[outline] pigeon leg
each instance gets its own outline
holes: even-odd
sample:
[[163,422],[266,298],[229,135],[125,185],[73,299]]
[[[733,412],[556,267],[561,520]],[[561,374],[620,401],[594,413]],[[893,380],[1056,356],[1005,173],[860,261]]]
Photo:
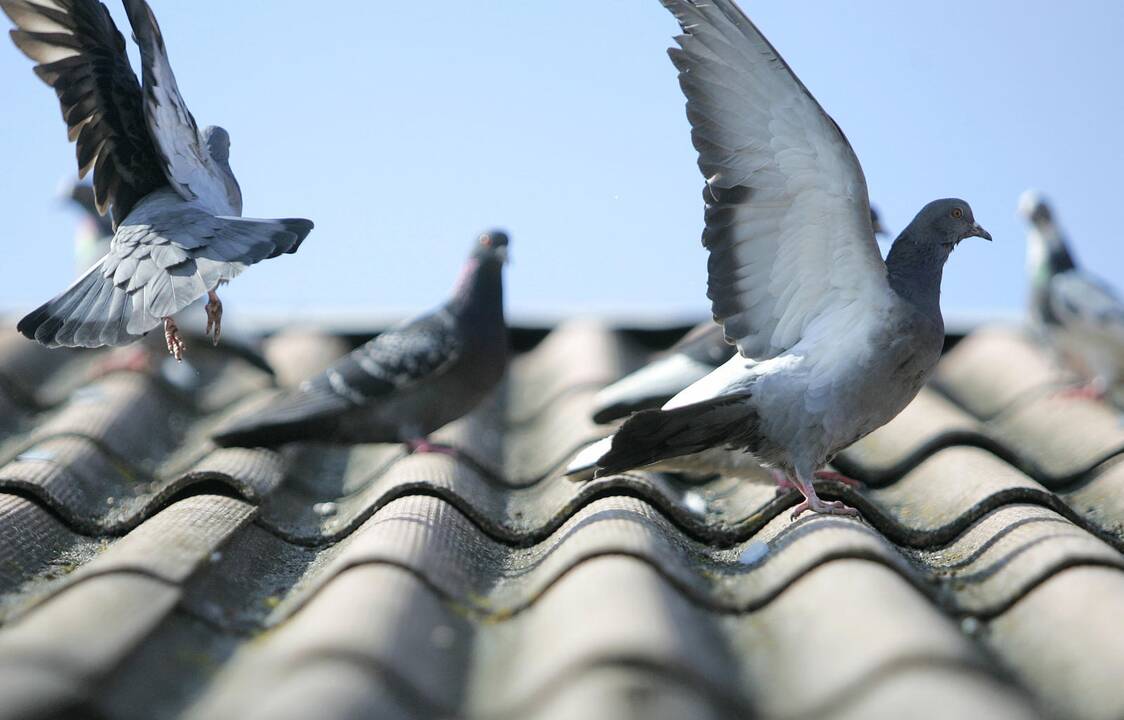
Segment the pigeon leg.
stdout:
[[841,483],[850,487],[858,489],[865,487],[864,483],[834,471],[822,470],[814,472],[814,479]]
[[211,335],[213,330],[213,345],[218,346],[221,333],[221,324],[223,308],[220,300],[215,291],[211,289],[208,293],[209,301],[205,307],[207,318],[207,323],[205,335]]
[[421,454],[428,453],[441,454],[460,459],[462,455],[458,449],[451,446],[430,442],[427,438],[423,437],[408,440],[404,443],[412,454]]
[[166,344],[169,352],[177,361],[182,361],[186,346],[179,332],[178,327],[172,317],[165,317],[163,319]]
[[90,369],[88,378],[93,380],[115,372],[132,372],[147,373],[153,371],[153,358],[148,348],[140,344],[129,347],[116,349],[100,360]]
[[1074,398],[1098,401],[1105,401],[1108,397],[1108,391],[1107,384],[1101,378],[1097,378],[1081,386],[1066,388],[1060,391],[1059,396],[1066,398]]
[[794,508],[790,518],[795,521],[803,512],[808,511],[821,514],[851,516],[859,515],[857,510],[840,501],[824,501],[818,497],[811,481],[805,479],[797,472],[795,481],[805,500]]
[[799,485],[794,481],[790,477],[787,473],[779,469],[774,468],[769,471],[772,478],[776,484],[778,494],[782,493],[787,490],[794,490],[801,491]]

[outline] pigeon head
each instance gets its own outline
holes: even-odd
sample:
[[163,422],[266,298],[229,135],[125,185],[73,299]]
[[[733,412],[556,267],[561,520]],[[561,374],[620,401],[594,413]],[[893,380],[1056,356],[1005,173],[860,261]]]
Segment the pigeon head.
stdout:
[[991,241],[991,235],[976,222],[970,206],[961,199],[942,199],[927,204],[895,241],[886,259],[889,283],[900,296],[929,314],[939,317],[940,284],[944,265],[953,249],[963,240],[969,237],[981,237]]
[[879,213],[874,207],[870,207],[870,211],[872,227],[874,234],[876,237],[888,235],[889,233],[885,227],[881,222]]
[[934,243],[942,252],[945,257],[963,240],[969,237],[978,237],[991,241],[991,235],[976,222],[971,207],[963,200],[953,198],[933,201],[923,208],[912,223],[914,229],[920,231],[914,236],[924,242]]
[[495,262],[501,265],[507,262],[508,256],[509,237],[504,231],[492,230],[479,236],[475,242],[472,254],[472,258],[481,264],[490,261]]
[[203,130],[202,134],[209,153],[214,160],[221,163],[228,163],[230,154],[230,137],[228,132],[224,128],[217,126],[209,126]]
[[1027,221],[1036,225],[1052,220],[1052,215],[1050,209],[1044,198],[1037,192],[1033,190],[1028,190],[1023,192],[1019,199],[1018,208],[1018,213]]

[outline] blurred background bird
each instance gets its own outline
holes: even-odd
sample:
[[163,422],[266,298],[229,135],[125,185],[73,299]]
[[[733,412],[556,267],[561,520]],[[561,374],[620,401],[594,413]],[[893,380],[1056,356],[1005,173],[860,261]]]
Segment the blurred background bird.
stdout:
[[1073,253],[1047,201],[1036,191],[1028,190],[1021,196],[1018,206],[1019,213],[1029,224],[1027,239],[1027,267],[1030,285],[1030,313],[1033,324],[1059,357],[1080,373],[1086,383],[1068,394],[1097,399],[1106,399],[1119,381],[1124,363],[1124,304],[1111,286],[1096,276],[1078,267]]

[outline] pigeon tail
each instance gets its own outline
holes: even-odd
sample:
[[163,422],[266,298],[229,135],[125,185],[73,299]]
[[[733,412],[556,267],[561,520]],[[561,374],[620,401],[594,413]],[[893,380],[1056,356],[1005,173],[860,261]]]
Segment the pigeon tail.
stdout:
[[749,403],[750,394],[738,394],[719,397],[668,410],[648,410],[638,413],[625,422],[613,438],[610,450],[597,461],[596,478],[650,465],[668,459],[698,453],[713,447],[722,446],[753,451],[758,445],[757,418],[755,410]]
[[117,287],[103,272],[104,258],[89,269],[65,291],[26,316],[18,322],[17,330],[26,337],[48,347],[85,347],[89,348],[126,345],[138,339],[140,335],[128,332],[128,324],[132,311],[132,299],[123,288]]
[[273,447],[291,442],[330,439],[336,430],[340,414],[351,407],[347,401],[327,388],[315,383],[308,383],[297,391],[285,393],[275,398],[264,407],[250,415],[235,419],[213,434],[212,438],[217,445],[224,447]]
[[257,447],[270,448],[293,442],[321,440],[330,435],[335,422],[334,418],[310,418],[308,419],[274,423],[264,419],[255,419],[251,422],[241,423],[213,435],[213,440],[219,447],[232,447],[253,448]]

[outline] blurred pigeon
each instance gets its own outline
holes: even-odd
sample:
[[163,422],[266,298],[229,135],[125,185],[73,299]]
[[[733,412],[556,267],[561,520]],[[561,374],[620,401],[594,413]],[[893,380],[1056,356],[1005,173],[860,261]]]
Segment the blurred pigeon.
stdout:
[[1119,381],[1124,360],[1124,303],[1111,288],[1101,280],[1078,268],[1049,206],[1037,193],[1028,190],[1020,197],[1019,212],[1031,224],[1028,236],[1028,269],[1031,284],[1030,305],[1032,319],[1059,354],[1074,361],[1089,374],[1089,383],[1074,394],[1103,400]]
[[599,475],[615,473],[718,447],[748,452],[772,468],[779,485],[794,485],[806,498],[792,512],[857,513],[841,502],[825,502],[817,496],[812,479],[834,454],[890,420],[913,399],[935,367],[945,338],[939,298],[944,263],[955,246],[968,236],[990,237],[976,222],[966,201],[942,199],[926,205],[895,241],[885,263],[875,243],[864,174],[846,138],[758,30],[731,0],[660,0],[677,18],[684,32],[670,55],[677,68],[706,185],[704,246],[709,250],[709,294],[714,315],[741,353],[673,398],[662,409],[641,411],[625,422],[597,462]]
[[111,219],[98,212],[94,198],[94,189],[90,183],[79,181],[68,181],[65,186],[62,194],[63,198],[82,211],[82,219],[76,231],[74,253],[77,273],[81,274],[102,258],[109,250],[111,239],[114,233]]
[[[707,321],[695,327],[667,351],[646,366],[604,388],[595,396],[593,404],[593,421],[600,424],[612,422],[640,410],[660,407],[676,394],[729,360],[736,352],[736,348],[725,339],[721,326],[712,321]],[[871,221],[875,236],[886,234],[876,210],[871,207]]]
[[503,311],[502,267],[507,257],[508,237],[500,231],[481,235],[461,274],[451,299],[441,308],[389,330],[342,358],[321,374],[284,393],[258,411],[219,430],[213,438],[221,446],[270,447],[293,441],[321,440],[344,443],[406,442],[413,451],[449,451],[430,443],[427,435],[472,410],[502,378],[508,357],[508,337]]
[[179,92],[156,20],[144,0],[123,0],[141,54],[143,89],[130,67],[124,40],[103,3],[91,0],[0,0],[0,7],[17,27],[10,33],[16,46],[37,64],[34,72],[57,92],[71,140],[76,141],[80,177],[93,169],[94,204],[100,214],[112,208],[115,232],[107,254],[67,290],[20,321],[18,331],[47,346],[95,347],[128,344],[162,324],[168,349],[178,360],[186,349],[172,315],[207,294],[207,333],[219,342],[222,307],[215,290],[250,265],[281,254],[295,252],[313,226],[304,219],[261,220],[241,218],[242,196],[229,164],[230,138],[224,129],[212,126],[200,131]]

